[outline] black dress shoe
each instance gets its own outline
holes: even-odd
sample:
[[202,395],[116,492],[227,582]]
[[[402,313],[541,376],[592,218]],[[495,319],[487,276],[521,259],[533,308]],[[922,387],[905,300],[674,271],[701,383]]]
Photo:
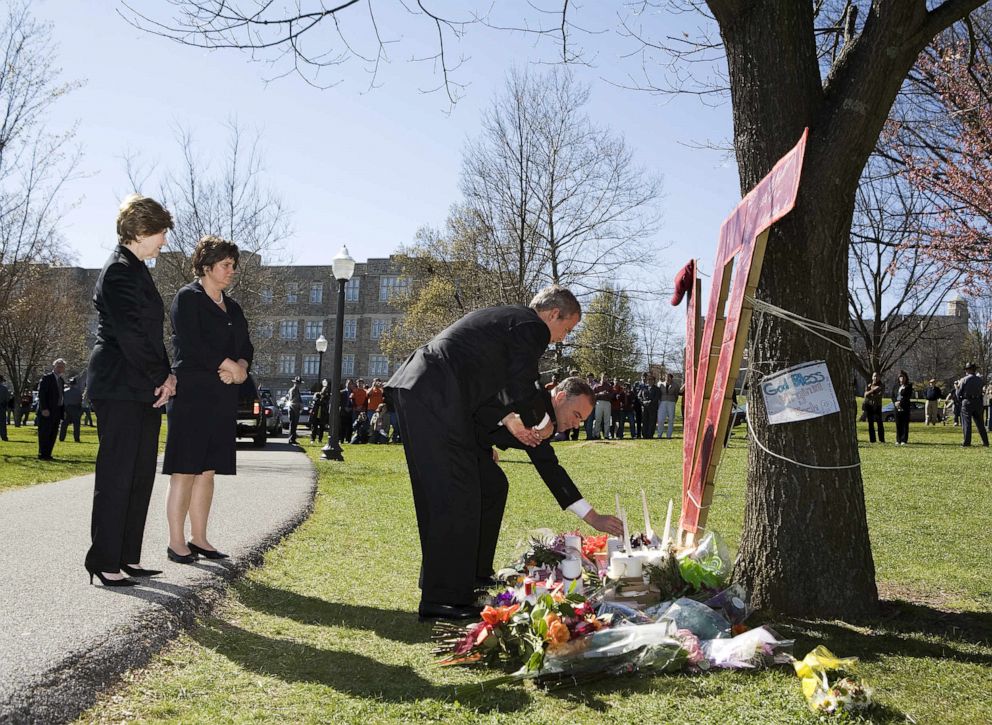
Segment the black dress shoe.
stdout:
[[196,562],[198,559],[197,555],[191,551],[191,553],[187,555],[181,555],[177,553],[169,547],[167,547],[167,555],[170,560],[177,563],[186,564],[190,564]]
[[461,620],[475,619],[479,617],[481,613],[481,608],[474,605],[460,605],[433,603],[422,602],[418,609],[419,622],[438,619]]
[[475,588],[483,588],[487,589],[502,584],[492,577],[490,576],[488,577],[476,577],[475,582]]
[[132,577],[150,577],[158,575],[163,572],[160,570],[145,569],[140,567],[121,564],[120,568],[123,572]]
[[193,554],[197,554],[206,558],[216,560],[229,558],[229,555],[215,550],[208,550],[196,545],[191,542],[187,542],[187,545]]

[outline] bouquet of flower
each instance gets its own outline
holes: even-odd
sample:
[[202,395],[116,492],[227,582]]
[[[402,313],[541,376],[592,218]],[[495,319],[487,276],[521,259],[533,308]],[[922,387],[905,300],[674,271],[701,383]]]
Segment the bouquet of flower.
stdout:
[[[872,704],[872,691],[850,672],[857,663],[857,658],[838,658],[823,645],[819,645],[801,660],[793,660],[792,664],[801,680],[803,693],[811,710],[831,714],[842,712],[853,712],[868,709]],[[843,676],[832,684],[828,680],[828,672],[836,672]]]
[[[560,584],[554,590],[535,597],[521,597],[519,592],[505,592],[497,596],[495,606],[486,606],[481,613],[482,620],[466,628],[448,624],[439,624],[434,629],[435,653],[443,657],[441,665],[501,662],[522,663],[525,671],[536,671],[542,668],[546,653],[552,652],[574,639],[580,639],[609,625],[608,618],[599,618],[593,605],[582,595],[573,590],[565,593]],[[515,603],[500,604],[509,600]]]

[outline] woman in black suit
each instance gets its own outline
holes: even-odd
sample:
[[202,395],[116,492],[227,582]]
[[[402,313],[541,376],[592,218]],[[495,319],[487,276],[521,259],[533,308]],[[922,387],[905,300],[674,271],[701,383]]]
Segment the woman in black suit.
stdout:
[[908,441],[910,414],[912,407],[912,399],[914,395],[913,387],[906,371],[900,371],[896,390],[894,391],[893,400],[895,409],[896,429],[896,445],[906,445]]
[[[205,236],[198,242],[192,261],[197,280],[179,290],[173,302],[170,313],[173,329],[174,369],[181,391],[170,404],[163,472],[171,475],[167,504],[169,539],[167,554],[171,560],[180,563],[191,563],[199,556],[214,559],[227,558],[211,545],[207,537],[207,523],[213,496],[215,474],[232,475],[236,473],[236,420],[239,386],[247,377],[253,354],[246,319],[239,305],[223,292],[233,282],[239,258],[239,250],[235,244],[213,236]],[[187,514],[190,520],[191,540],[184,538]]]
[[99,317],[96,341],[88,363],[88,394],[99,419],[94,501],[91,524],[91,545],[84,562],[91,581],[95,574],[105,586],[131,586],[138,582],[123,575],[150,576],[162,572],[140,568],[140,558],[144,529],[154,478],[161,420],[161,408],[177,389],[163,341],[164,305],[144,261],[156,257],[166,242],[166,231],[173,228],[172,216],[156,200],[132,194],[123,201],[116,221],[119,244],[103,267],[95,286],[93,300]]

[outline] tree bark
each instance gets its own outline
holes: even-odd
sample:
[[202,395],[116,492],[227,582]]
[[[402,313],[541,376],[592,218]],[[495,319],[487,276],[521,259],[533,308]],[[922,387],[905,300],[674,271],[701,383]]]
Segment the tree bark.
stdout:
[[[793,0],[710,0],[710,8],[718,22],[727,55],[733,105],[735,144],[743,194],[753,187],[809,126],[810,134],[797,204],[792,212],[771,230],[757,296],[803,316],[847,329],[848,244],[858,180],[902,82],[925,43],[954,19],[946,13],[928,12],[922,0],[875,0],[860,33],[846,46],[825,81],[821,81],[814,40],[812,3]],[[858,463],[851,354],[777,317],[755,316],[748,343],[755,383],[749,390],[749,418],[758,441],[775,453],[816,468],[807,467],[769,455],[753,441],[750,447],[744,528],[734,576],[750,590],[755,607],[797,616],[854,617],[873,614],[878,604],[860,468],[830,468]],[[798,423],[769,426],[758,382],[761,376],[809,360],[826,360],[840,404],[840,413]],[[959,17],[982,2],[955,2]]]

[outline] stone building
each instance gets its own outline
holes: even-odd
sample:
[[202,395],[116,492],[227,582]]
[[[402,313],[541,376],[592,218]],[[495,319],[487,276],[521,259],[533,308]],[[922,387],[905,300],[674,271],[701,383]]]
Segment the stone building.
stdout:
[[[307,389],[321,377],[329,378],[333,359],[338,283],[334,278],[331,265],[321,266],[285,266],[272,268],[277,283],[260,291],[261,301],[255,319],[250,320],[253,327],[253,342],[258,350],[254,366],[254,374],[260,386],[271,389],[274,399],[287,393],[293,377],[301,376]],[[357,263],[353,277],[346,283],[342,367],[342,378],[387,379],[399,361],[391,361],[379,349],[380,336],[403,314],[389,301],[393,294],[405,290],[408,280],[401,275],[398,262],[391,256]],[[328,348],[322,364],[314,344],[322,334],[328,341]]]

